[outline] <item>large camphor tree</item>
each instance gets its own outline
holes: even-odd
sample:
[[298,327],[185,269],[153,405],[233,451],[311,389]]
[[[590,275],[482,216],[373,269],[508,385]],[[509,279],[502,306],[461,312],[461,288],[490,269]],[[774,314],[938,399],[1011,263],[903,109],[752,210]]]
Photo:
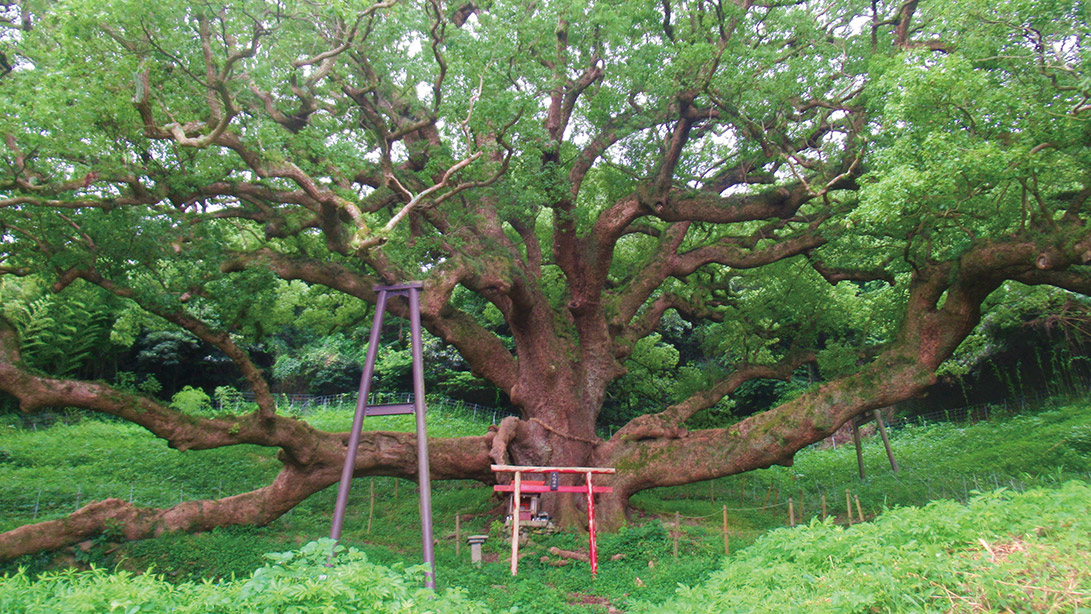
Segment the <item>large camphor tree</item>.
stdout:
[[[857,414],[921,394],[980,319],[986,298],[1008,283],[1090,292],[1091,82],[1086,72],[1087,16],[1079,2],[983,1],[920,3],[915,0],[540,2],[408,0],[376,3],[238,0],[229,4],[25,0],[4,4],[0,73],[0,274],[40,276],[59,292],[94,285],[218,348],[245,376],[259,409],[243,415],[193,416],[115,386],[45,374],[24,364],[17,328],[0,320],[0,387],[29,412],[56,406],[80,407],[135,422],[183,451],[251,443],[278,448],[284,469],[270,485],[245,494],[148,510],[115,499],[92,503],[68,517],[0,533],[0,558],[72,544],[118,521],[130,539],[239,523],[266,524],[339,478],[347,437],[277,413],[266,376],[247,352],[244,330],[260,325],[276,280],[299,280],[371,303],[375,284],[423,280],[423,324],[505,394],[520,413],[477,437],[430,440],[433,478],[491,481],[490,463],[614,466],[619,470],[600,506],[606,526],[619,526],[633,493],[784,464]],[[595,433],[603,401],[640,353],[657,344],[665,320],[688,322],[715,353],[684,395],[642,411],[606,440]],[[806,364],[823,378],[787,402],[719,428],[694,428],[694,419],[755,379],[786,378]],[[413,434],[365,431],[355,474],[416,477]],[[552,512],[565,523],[580,517],[563,499]]]

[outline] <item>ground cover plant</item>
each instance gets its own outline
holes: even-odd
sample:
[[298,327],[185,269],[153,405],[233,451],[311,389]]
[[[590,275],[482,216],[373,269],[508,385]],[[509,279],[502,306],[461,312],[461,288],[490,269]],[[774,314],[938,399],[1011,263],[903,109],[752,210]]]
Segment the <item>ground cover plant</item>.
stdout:
[[1091,485],[1073,481],[1054,488],[1039,488],[1020,493],[1002,489],[974,496],[968,504],[938,500],[923,507],[890,508],[872,521],[847,527],[817,520],[802,528],[778,529],[758,539],[754,545],[725,562],[724,567],[700,586],[683,588],[669,603],[644,606],[633,611],[675,613],[718,612],[803,612],[826,613],[883,612],[1084,612],[1091,608]]
[[832,448],[827,442],[799,452],[792,467],[777,467],[700,484],[659,490],[656,497],[636,497],[637,505],[663,513],[674,512],[673,500],[686,501],[693,516],[711,514],[724,505],[730,508],[771,506],[764,512],[785,520],[788,496],[804,508],[800,520],[820,514],[824,495],[828,513],[846,519],[845,490],[851,490],[854,510],[857,496],[867,517],[876,514],[886,505],[919,505],[935,499],[950,498],[966,502],[973,492],[1006,487],[1019,491],[1036,484],[1058,484],[1072,478],[1091,480],[1091,445],[1087,442],[1091,417],[1083,401],[1054,399],[1005,418],[974,422],[908,423],[892,432],[893,451],[901,471],[892,472],[879,437],[864,438],[863,446],[866,480],[857,479],[856,451],[851,443]]
[[[298,551],[267,555],[272,561],[238,581],[170,583],[155,574],[134,575],[124,571],[49,572],[32,579],[22,572],[0,578],[0,607],[6,612],[241,612],[461,612],[510,611],[571,612],[622,607],[632,612],[988,612],[992,611],[1083,612],[1091,600],[1091,485],[1070,481],[1061,486],[1016,493],[1007,489],[976,496],[966,505],[952,501],[935,502],[920,508],[894,508],[869,522],[845,527],[815,520],[807,526],[777,529],[723,563],[723,568],[697,587],[683,587],[666,603],[650,603],[640,584],[604,587],[601,580],[550,575],[530,571],[531,581],[505,578],[506,566],[493,565],[491,572],[460,577],[461,590],[443,591],[440,599],[430,599],[418,587],[422,577],[374,564],[360,551],[350,550],[332,569],[324,567],[330,541],[310,542]],[[667,558],[666,543],[654,528],[627,534],[640,557]],[[612,598],[588,591],[605,588]]]
[[268,561],[246,577],[218,582],[187,582],[173,585],[154,573],[135,575],[125,571],[113,572],[99,569],[83,572],[50,572],[32,580],[21,572],[0,578],[0,611],[23,614],[79,613],[96,614],[167,614],[252,614],[256,612],[350,614],[483,613],[489,611],[482,605],[466,598],[462,591],[445,591],[436,595],[419,587],[424,569],[393,569],[372,563],[360,551],[338,547],[341,551],[327,567],[333,541],[328,539],[309,543],[293,551],[267,554]]
[[[618,466],[598,507],[604,528],[623,525],[631,497],[649,489],[704,481],[791,462],[795,454],[857,415],[923,394],[1002,296],[1037,296],[1085,315],[1091,286],[1091,232],[1086,13],[1081,2],[861,0],[806,2],[415,0],[327,3],[255,0],[149,3],[136,0],[25,0],[0,10],[0,267],[5,299],[0,320],[0,405],[29,412],[72,406],[137,423],[181,450],[258,445],[277,450],[277,476],[243,494],[204,499],[151,508],[123,498],[83,509],[76,521],[0,532],[0,559],[16,557],[111,531],[122,518],[129,538],[275,521],[340,478],[344,437],[278,413],[277,385],[347,386],[354,360],[339,354],[377,300],[375,286],[421,280],[421,321],[444,351],[461,356],[460,372],[519,411],[492,430],[432,441],[435,477],[493,483],[490,463]],[[127,379],[89,348],[132,349],[142,335],[147,364],[175,362],[253,394],[255,407],[226,417],[201,412],[201,392],[155,367]],[[412,437],[371,430],[363,435],[354,475],[411,478],[416,472]],[[743,388],[804,374],[807,383],[759,404],[741,402]],[[317,352],[269,353],[270,339],[296,335]],[[549,511],[566,526],[583,522],[579,507],[559,501]],[[307,312],[328,312],[322,327],[291,331]],[[611,395],[610,418],[620,427],[607,438],[597,436]],[[323,357],[346,357],[318,379],[312,367]],[[745,416],[721,421],[731,402]]]
[[[995,491],[997,481],[1011,493],[1040,485],[1057,486],[1091,471],[1086,436],[1091,409],[1081,402],[1032,408],[1026,414],[980,422],[906,426],[891,433],[902,471],[890,472],[879,439],[865,440],[868,479],[858,480],[853,448],[812,447],[798,455],[796,464],[703,484],[652,490],[634,501],[639,505],[631,526],[600,538],[601,571],[592,582],[586,563],[572,561],[561,567],[548,549],[585,550],[585,537],[578,534],[530,535],[518,578],[511,578],[505,563],[508,552],[491,489],[471,482],[436,482],[434,492],[439,587],[465,589],[469,596],[495,610],[533,605],[540,612],[578,612],[590,607],[630,609],[669,600],[680,582],[693,587],[723,565],[722,512],[727,506],[732,567],[760,535],[788,524],[786,498],[803,492],[804,509],[796,521],[806,525],[820,519],[819,492],[829,491],[829,526],[846,521],[843,494],[846,488],[859,498],[868,519],[895,506],[922,505],[939,496],[966,502],[978,491]],[[274,472],[273,460],[242,448],[224,449],[218,466],[208,465],[204,455],[168,450],[159,439],[123,423],[90,419],[29,430],[9,421],[0,432],[1,520],[19,523],[32,514],[36,491],[26,484],[48,483],[56,501],[42,496],[39,515],[61,517],[81,493],[127,496],[130,489],[170,501],[179,482],[193,488],[246,490],[250,465],[267,463]],[[96,565],[139,573],[150,567],[167,582],[179,584],[247,578],[262,563],[265,552],[288,550],[327,534],[335,494],[330,488],[269,526],[220,529],[193,536],[175,534],[127,543],[111,533],[51,556],[28,556],[1,568],[11,575],[22,565],[29,577],[60,565]],[[367,555],[369,562],[386,566],[411,566],[419,562],[419,530],[414,483],[379,476],[356,479],[343,540]],[[481,428],[469,415],[430,413],[434,428],[448,432]],[[465,535],[490,534],[485,550],[488,562],[480,569],[469,567]],[[352,417],[348,406],[314,411],[301,417],[342,428]],[[136,457],[160,458],[157,462],[126,464],[104,450],[124,450]],[[412,430],[408,417],[390,417],[380,427]],[[75,433],[101,443],[101,447],[71,445]],[[456,555],[455,515],[463,542]],[[1061,577],[1043,579],[1055,590]]]

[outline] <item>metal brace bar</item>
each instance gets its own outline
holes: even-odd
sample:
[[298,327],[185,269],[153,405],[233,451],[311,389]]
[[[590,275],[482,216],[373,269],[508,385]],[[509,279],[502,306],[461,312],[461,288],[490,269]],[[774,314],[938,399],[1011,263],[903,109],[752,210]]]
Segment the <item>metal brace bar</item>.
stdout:
[[[416,417],[418,472],[423,559],[428,568],[425,574],[425,586],[435,591],[435,569],[429,464],[425,416],[422,338],[421,328],[419,294],[424,282],[415,281],[403,284],[373,287],[378,294],[375,314],[359,389],[356,409],[347,447],[330,534],[332,539],[340,540],[365,416],[396,415],[413,413]],[[369,406],[367,402],[375,367],[380,336],[389,295],[408,297],[411,335],[414,402],[410,404],[390,404]]]

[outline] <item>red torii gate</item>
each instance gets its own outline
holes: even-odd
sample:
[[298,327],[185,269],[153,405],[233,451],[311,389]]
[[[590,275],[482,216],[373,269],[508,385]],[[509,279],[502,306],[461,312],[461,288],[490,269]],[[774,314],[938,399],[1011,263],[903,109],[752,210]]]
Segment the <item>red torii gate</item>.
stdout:
[[[589,556],[592,574],[597,574],[597,557],[594,503],[594,494],[612,492],[612,487],[593,486],[592,479],[593,474],[616,474],[616,468],[587,467],[514,466],[510,465],[492,465],[491,470],[495,473],[514,473],[514,481],[510,484],[494,484],[494,492],[511,492],[513,504],[512,523],[512,541],[511,572],[513,576],[517,574],[518,564],[518,557],[520,502],[523,493],[563,492],[568,493],[586,493],[587,504],[589,539]],[[556,480],[550,480],[551,484],[522,484],[522,473],[547,474],[583,474],[585,478],[585,486],[561,486],[556,484]]]

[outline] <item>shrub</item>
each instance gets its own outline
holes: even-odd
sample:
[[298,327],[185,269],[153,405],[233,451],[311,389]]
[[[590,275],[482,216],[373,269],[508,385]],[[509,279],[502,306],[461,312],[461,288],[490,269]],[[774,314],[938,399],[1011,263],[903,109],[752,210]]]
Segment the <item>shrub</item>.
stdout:
[[[470,600],[460,590],[450,590],[437,596],[420,587],[424,568],[394,569],[370,563],[363,552],[334,546],[333,540],[326,539],[306,544],[296,551],[268,554],[269,563],[259,568],[249,578],[218,583],[207,582],[172,585],[156,574],[135,575],[124,571],[111,572],[98,568],[82,572],[69,571],[44,573],[33,581],[22,571],[0,579],[0,611],[39,614],[58,612],[123,614],[172,612],[178,614],[251,614],[255,612],[348,614],[365,613],[465,613],[486,612],[484,606]],[[325,566],[330,553],[334,548],[337,552],[331,567]]]
[[704,584],[694,588],[682,587],[673,600],[661,606],[644,605],[640,611],[681,613],[704,612],[827,612],[831,613],[896,612],[1024,610],[1039,611],[1085,611],[1076,608],[1091,604],[1088,590],[1091,586],[1091,486],[1071,481],[1057,489],[1035,489],[1019,495],[1003,489],[974,497],[967,506],[950,501],[937,501],[920,508],[898,508],[887,511],[872,522],[845,527],[815,520],[809,526],[772,531],[732,558]]
[[214,413],[212,405],[212,399],[203,390],[187,385],[180,391],[173,395],[170,404],[172,408],[190,415],[211,417]]

